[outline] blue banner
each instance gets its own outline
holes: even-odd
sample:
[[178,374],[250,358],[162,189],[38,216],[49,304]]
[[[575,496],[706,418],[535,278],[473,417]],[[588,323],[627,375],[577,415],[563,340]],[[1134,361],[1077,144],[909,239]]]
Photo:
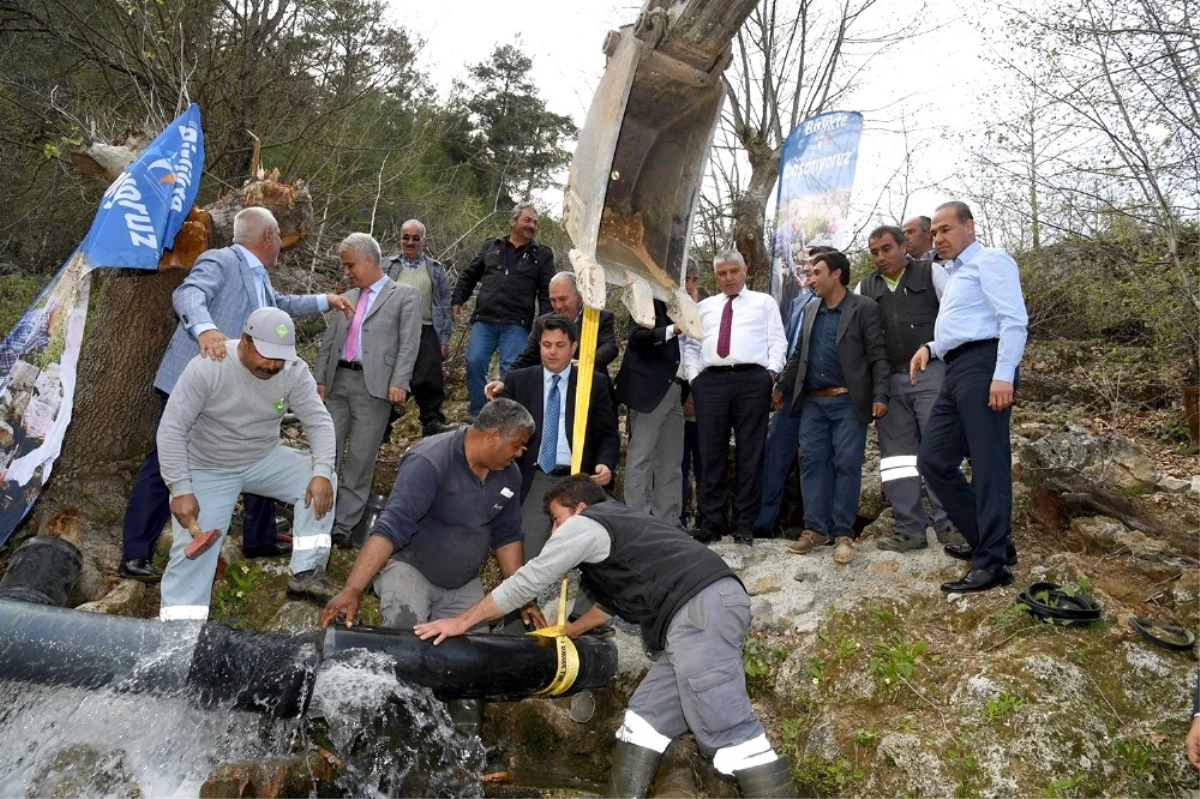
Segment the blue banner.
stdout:
[[4,543],[28,513],[49,478],[71,419],[78,360],[86,323],[91,269],[101,266],[156,270],[164,249],[171,246],[197,195],[204,156],[199,107],[194,104],[169,125],[105,191],[94,221],[82,243],[0,343],[0,544]]
[[790,316],[790,307],[803,277],[807,246],[830,246],[840,250],[845,246],[847,233],[845,225],[863,125],[862,113],[855,112],[829,112],[807,118],[791,132],[783,145],[777,194],[770,283],[770,293],[780,301],[785,324]]

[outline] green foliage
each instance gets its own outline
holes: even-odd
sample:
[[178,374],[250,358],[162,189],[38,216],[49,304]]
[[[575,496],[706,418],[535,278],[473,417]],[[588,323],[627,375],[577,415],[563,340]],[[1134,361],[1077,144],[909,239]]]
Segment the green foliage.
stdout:
[[1064,797],[1073,796],[1075,792],[1074,789],[1083,781],[1084,777],[1080,772],[1075,772],[1070,776],[1051,781],[1047,786],[1046,791],[1046,796],[1050,799],[1056,799],[1056,797]]
[[985,714],[989,722],[995,722],[1006,718],[1024,704],[1024,699],[1001,691],[995,696],[988,699],[985,709]]
[[808,660],[808,671],[813,685],[818,685],[824,680],[826,663],[825,659],[818,656],[810,656]]
[[743,662],[744,670],[748,680],[760,682],[765,681],[772,676],[774,669],[786,659],[788,652],[785,647],[760,639],[748,639],[743,649]]
[[877,643],[874,655],[871,659],[868,666],[870,673],[881,679],[885,687],[893,688],[903,680],[907,681],[911,678],[917,659],[927,651],[928,646],[924,641],[907,642],[897,633],[886,641]]
[[979,776],[979,767],[977,758],[970,751],[951,748],[947,752],[950,768],[956,777],[955,796],[959,799],[967,799],[976,795],[975,779]]
[[877,736],[875,730],[875,723],[873,718],[866,729],[856,731],[851,737],[858,743],[867,746],[874,746],[877,742]]
[[845,759],[830,761],[810,756],[795,763],[792,770],[793,778],[798,796],[815,797],[829,797],[836,796],[853,782],[862,779],[864,772],[854,764]]
[[1123,737],[1112,741],[1113,752],[1125,775],[1130,781],[1133,795],[1145,798],[1176,795],[1183,795],[1187,789],[1186,782],[1182,779],[1178,748],[1173,737],[1162,733],[1151,733],[1147,738]]
[[241,561],[230,565],[224,572],[224,579],[218,583],[213,610],[214,617],[235,628],[244,629],[248,625],[245,615],[261,586],[262,568],[260,564]]

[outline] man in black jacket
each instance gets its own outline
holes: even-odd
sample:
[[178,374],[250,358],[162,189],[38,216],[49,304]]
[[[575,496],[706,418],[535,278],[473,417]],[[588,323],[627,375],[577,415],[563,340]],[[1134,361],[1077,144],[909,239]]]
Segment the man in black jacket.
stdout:
[[510,215],[510,236],[487,240],[459,278],[452,297],[453,318],[456,322],[478,283],[481,288],[471,320],[472,326],[467,353],[467,382],[472,417],[478,413],[485,403],[484,385],[493,353],[500,350],[500,374],[505,374],[521,351],[535,316],[535,300],[539,313],[550,312],[549,283],[555,272],[553,250],[534,241],[538,225],[538,214],[528,203],[515,206]]
[[[542,328],[546,319],[552,314],[564,317],[574,322],[577,330],[582,331],[583,299],[578,289],[575,275],[571,272],[559,272],[552,278],[549,288],[549,300],[553,310],[549,313],[544,313],[535,320],[525,344],[525,348],[509,368],[514,369],[538,365],[540,361],[540,344]],[[609,366],[618,356],[618,346],[615,333],[615,322],[613,314],[606,310],[600,310],[595,356],[595,369],[607,375]]]
[[806,530],[788,549],[801,555],[835,538],[834,562],[845,565],[854,557],[852,539],[861,485],[861,469],[869,423],[887,414],[889,366],[879,307],[874,301],[847,291],[850,265],[844,253],[833,251],[814,255],[810,269],[810,284],[817,296],[805,306],[800,342],[789,359],[772,400],[778,409],[787,397],[793,415],[800,417],[801,484]]
[[[545,496],[546,510],[554,519],[554,533],[543,552],[474,606],[456,617],[415,625],[415,634],[438,643],[519,606],[523,597],[535,597],[568,569],[579,566],[583,587],[604,607],[641,628],[644,645],[655,654],[652,666],[632,696],[620,729],[606,797],[646,797],[663,752],[674,738],[690,730],[699,748],[722,774],[734,777],[746,797],[795,797],[789,762],[774,752],[747,696],[741,651],[750,621],[750,597],[721,557],[674,527],[669,520],[657,519],[608,499],[602,490],[580,474],[557,482]],[[576,637],[608,620],[597,605],[567,627],[567,636]]]
[[683,452],[684,423],[678,374],[680,362],[679,331],[667,315],[667,306],[662,300],[654,299],[655,321],[651,329],[630,320],[626,353],[616,379],[616,400],[627,405],[627,444],[624,490],[625,503],[631,508],[647,512],[673,524],[680,516],[682,493],[682,473],[679,466]]

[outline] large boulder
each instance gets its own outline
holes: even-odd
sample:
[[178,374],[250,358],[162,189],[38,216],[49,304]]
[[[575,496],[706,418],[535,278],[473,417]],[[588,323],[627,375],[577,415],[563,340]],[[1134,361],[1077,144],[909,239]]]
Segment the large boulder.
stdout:
[[1043,484],[1050,480],[1059,480],[1069,484],[1076,483],[1082,478],[1094,484],[1109,487],[1127,495],[1139,495],[1154,491],[1158,475],[1154,464],[1146,450],[1131,439],[1118,435],[1098,437],[1081,427],[1069,424],[1067,429],[1025,442],[1018,449],[1022,482],[1032,486]]

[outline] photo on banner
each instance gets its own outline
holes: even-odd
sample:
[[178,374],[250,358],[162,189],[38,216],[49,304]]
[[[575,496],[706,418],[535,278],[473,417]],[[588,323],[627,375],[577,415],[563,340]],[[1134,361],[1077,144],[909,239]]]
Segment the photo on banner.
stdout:
[[847,216],[863,126],[862,113],[837,111],[820,114],[804,120],[790,133],[783,146],[777,192],[769,291],[780,303],[786,327],[805,261],[805,249],[811,246],[829,246],[840,250],[844,248],[848,232],[845,222]]
[[0,544],[5,543],[32,507],[50,477],[71,420],[78,364],[86,325],[92,270],[101,266],[156,270],[164,249],[170,248],[196,197],[204,157],[200,110],[194,103],[143,151],[105,191],[91,228],[81,244],[0,343]]

